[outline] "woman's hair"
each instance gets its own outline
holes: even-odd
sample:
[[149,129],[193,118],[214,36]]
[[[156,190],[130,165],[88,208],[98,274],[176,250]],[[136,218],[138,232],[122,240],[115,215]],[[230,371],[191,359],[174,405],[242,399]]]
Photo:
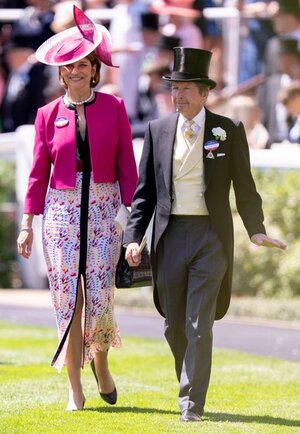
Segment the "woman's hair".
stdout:
[[[92,66],[96,65],[96,71],[93,77],[92,79],[91,77],[90,87],[93,88],[97,86],[100,80],[100,73],[101,63],[98,57],[97,56],[95,51],[92,51],[91,53],[84,57],[87,59],[91,62]],[[61,75],[61,65],[59,68],[59,81],[62,86],[66,89],[67,89],[67,85],[63,79]]]

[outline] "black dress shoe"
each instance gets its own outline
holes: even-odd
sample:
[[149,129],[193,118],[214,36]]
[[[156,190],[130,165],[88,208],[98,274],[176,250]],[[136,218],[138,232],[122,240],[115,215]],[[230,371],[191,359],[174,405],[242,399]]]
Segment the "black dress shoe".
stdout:
[[[112,405],[116,404],[117,400],[117,391],[115,386],[114,389],[112,392],[108,393],[101,393],[99,390],[99,393],[101,397],[103,400],[111,405]],[[98,391],[99,389],[99,385],[95,367],[94,360],[92,360],[91,363],[91,368],[95,378],[98,386]]]
[[183,412],[180,420],[184,422],[200,422],[201,420],[201,416],[198,414],[194,413],[191,411],[188,410]]

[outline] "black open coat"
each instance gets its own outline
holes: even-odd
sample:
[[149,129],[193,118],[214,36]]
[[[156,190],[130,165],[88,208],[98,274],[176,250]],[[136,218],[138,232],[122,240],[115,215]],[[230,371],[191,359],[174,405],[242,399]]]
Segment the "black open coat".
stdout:
[[[220,288],[217,302],[216,319],[221,319],[226,313],[229,307],[232,281],[233,257],[233,225],[229,199],[230,185],[233,184],[238,212],[250,237],[257,233],[265,233],[263,222],[262,200],[257,192],[250,170],[249,151],[244,128],[242,122],[236,122],[226,117],[215,114],[206,109],[206,116],[203,146],[203,158],[206,188],[205,199],[212,223],[222,242],[229,261],[229,265]],[[172,202],[172,160],[177,124],[179,115],[175,113],[164,118],[156,120],[150,122],[145,137],[144,146],[139,169],[139,180],[132,204],[132,210],[123,239],[123,243],[140,242],[154,213],[154,218],[151,251],[151,258],[153,267],[154,289],[154,302],[159,312],[163,315],[157,295],[156,286],[156,250],[160,239],[168,224]],[[222,128],[226,133],[226,139],[219,142],[219,147],[213,153],[214,158],[207,158],[209,151],[204,147],[208,142],[216,139],[211,130],[218,127]]]

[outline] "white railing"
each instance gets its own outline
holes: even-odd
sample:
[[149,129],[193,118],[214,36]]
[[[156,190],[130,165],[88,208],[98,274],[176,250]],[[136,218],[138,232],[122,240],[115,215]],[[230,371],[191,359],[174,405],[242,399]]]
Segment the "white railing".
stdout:
[[282,169],[286,170],[291,169],[300,169],[300,144],[292,144],[288,142],[283,142],[277,144],[272,145],[271,149],[264,149],[260,150],[256,149],[250,149],[250,156],[251,166],[255,168],[266,169]]
[[[271,149],[264,149],[260,150],[254,149],[250,149],[251,166],[257,168],[261,168],[296,169],[300,169],[300,144],[293,144],[286,142],[273,144]],[[18,128],[16,132],[10,133],[4,133],[0,134],[0,159],[11,161],[15,161],[17,149],[24,147],[24,143],[31,137],[32,140],[33,129],[33,125],[27,125]],[[143,141],[140,139],[134,140],[134,144],[136,159],[138,160],[140,156]],[[33,143],[29,143],[29,149],[32,150]]]

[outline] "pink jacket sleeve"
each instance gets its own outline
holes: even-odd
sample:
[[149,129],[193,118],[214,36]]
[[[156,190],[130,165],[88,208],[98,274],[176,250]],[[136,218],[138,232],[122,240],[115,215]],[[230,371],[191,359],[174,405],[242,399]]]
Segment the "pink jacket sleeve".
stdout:
[[45,125],[41,109],[38,111],[35,122],[35,141],[33,153],[33,163],[29,177],[27,195],[26,193],[25,201],[24,212],[34,214],[42,214],[44,208],[45,198],[49,182],[51,166],[51,161],[45,139]]

